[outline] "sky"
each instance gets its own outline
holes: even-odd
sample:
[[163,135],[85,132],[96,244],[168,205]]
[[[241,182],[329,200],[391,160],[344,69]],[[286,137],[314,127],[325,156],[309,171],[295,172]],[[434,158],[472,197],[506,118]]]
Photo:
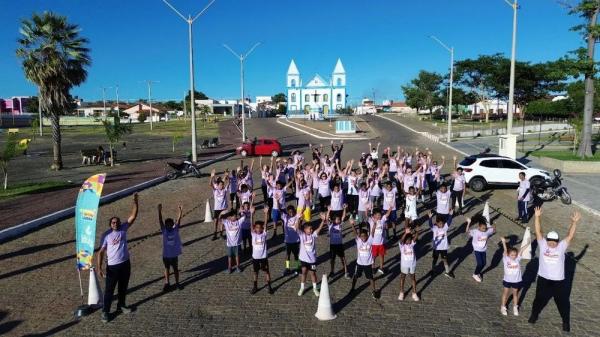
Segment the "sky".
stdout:
[[[254,97],[286,92],[285,76],[291,59],[295,60],[305,84],[317,73],[326,78],[330,77],[337,59],[341,58],[347,73],[347,91],[350,103],[354,104],[364,98],[403,100],[401,86],[412,80],[421,69],[446,73],[449,68],[449,53],[427,36],[434,35],[455,49],[455,59],[473,58],[482,54],[503,53],[510,55],[512,27],[512,10],[504,0],[259,0],[217,0],[194,24],[194,53],[196,89],[215,99],[240,97],[240,61],[222,46],[226,44],[241,54],[257,42],[262,44],[245,60],[245,76],[246,96]],[[36,94],[36,88],[25,79],[20,62],[15,55],[21,20],[30,17],[32,13],[48,10],[67,16],[70,22],[80,26],[82,36],[89,38],[92,62],[85,82],[72,90],[72,94],[89,101],[102,99],[102,87],[118,87],[121,100],[135,100],[149,97],[145,80],[157,81],[152,88],[153,100],[181,100],[189,85],[188,43],[187,24],[160,0],[19,0],[0,0],[0,97]],[[518,14],[517,59],[522,61],[541,62],[558,58],[583,45],[582,36],[568,29],[581,21],[576,17],[567,15],[567,11],[557,0],[521,0]],[[198,13],[210,0],[170,0],[183,15]],[[114,89],[106,89],[106,99],[115,99]]]

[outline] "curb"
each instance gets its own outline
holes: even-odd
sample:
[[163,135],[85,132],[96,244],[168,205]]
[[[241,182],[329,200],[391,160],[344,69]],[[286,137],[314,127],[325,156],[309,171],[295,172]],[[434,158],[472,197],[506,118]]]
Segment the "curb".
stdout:
[[[304,130],[281,121],[277,118],[277,123],[296,130],[308,135],[309,135],[318,139],[329,140],[369,140],[373,138],[361,137],[354,137],[334,136],[328,137],[320,136],[316,135]],[[314,129],[322,133],[328,134],[328,133],[320,130]]]
[[[15,226],[0,230],[0,242],[4,242],[32,231],[40,227],[57,222],[70,217],[74,215],[75,209],[75,205],[67,208],[20,224]],[[123,197],[148,188],[157,185],[166,181],[166,176],[161,176],[109,194],[101,197],[100,202],[101,205],[115,201]],[[235,151],[199,164],[200,169],[217,162],[235,155]]]

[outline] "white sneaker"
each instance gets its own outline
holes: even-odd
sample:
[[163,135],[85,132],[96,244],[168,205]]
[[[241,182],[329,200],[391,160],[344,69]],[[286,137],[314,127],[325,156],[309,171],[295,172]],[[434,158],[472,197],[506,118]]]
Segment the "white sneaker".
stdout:
[[519,313],[518,306],[513,306],[513,315],[515,316],[519,316]]
[[415,301],[415,302],[420,300],[420,299],[416,293],[413,293],[412,296],[413,301]]
[[319,298],[320,294],[319,290],[315,289],[317,288],[313,288],[313,292],[317,298],[318,296]]
[[380,268],[378,268],[377,273],[377,274],[384,275],[384,271]]
[[472,275],[472,276],[475,281],[479,283],[483,282],[482,281],[480,276],[475,274]]
[[300,288],[300,290],[298,292],[298,296],[302,296],[304,292],[304,288]]
[[507,316],[507,310],[506,306],[502,306],[501,309],[501,313],[503,316]]
[[404,297],[404,292],[401,292],[398,297],[398,299],[399,301],[403,301]]

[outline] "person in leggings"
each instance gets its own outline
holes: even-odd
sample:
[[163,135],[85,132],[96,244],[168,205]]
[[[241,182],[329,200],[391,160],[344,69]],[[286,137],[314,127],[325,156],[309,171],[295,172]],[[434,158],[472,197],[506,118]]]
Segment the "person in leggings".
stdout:
[[539,250],[539,265],[535,298],[532,305],[531,315],[528,321],[533,324],[537,321],[542,310],[552,297],[556,304],[562,320],[562,325],[563,331],[570,332],[570,305],[568,289],[565,279],[565,253],[575,234],[577,225],[581,217],[579,212],[575,211],[571,217],[571,222],[567,235],[563,240],[559,240],[559,236],[557,232],[551,231],[544,237],[541,227],[541,219],[542,212],[541,207],[535,207],[535,232]]
[[[101,320],[106,324],[109,320],[109,316],[115,288],[118,286],[118,300],[116,314],[123,313],[130,313],[132,309],[126,306],[126,297],[131,269],[127,244],[127,233],[136,220],[138,209],[138,195],[136,192],[133,197],[133,207],[130,215],[125,223],[121,223],[121,220],[117,217],[110,218],[109,223],[111,228],[104,233],[101,240],[101,247],[99,251],[97,263],[100,276],[106,278],[105,290],[101,315]],[[105,271],[102,264],[106,261],[107,266]]]

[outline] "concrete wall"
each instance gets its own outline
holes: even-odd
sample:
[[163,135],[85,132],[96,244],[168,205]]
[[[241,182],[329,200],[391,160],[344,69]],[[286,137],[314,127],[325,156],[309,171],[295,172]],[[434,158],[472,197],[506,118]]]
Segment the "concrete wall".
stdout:
[[542,166],[553,169],[556,168],[560,169],[564,173],[600,173],[600,162],[590,161],[564,161],[546,157],[540,157],[539,161]]

